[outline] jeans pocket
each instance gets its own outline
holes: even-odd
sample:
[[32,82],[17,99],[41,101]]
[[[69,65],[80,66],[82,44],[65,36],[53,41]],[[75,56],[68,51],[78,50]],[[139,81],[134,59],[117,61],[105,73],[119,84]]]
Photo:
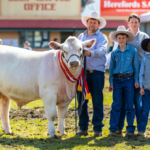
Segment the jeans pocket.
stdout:
[[95,74],[95,75],[99,77],[104,77],[104,72],[97,71],[93,73]]

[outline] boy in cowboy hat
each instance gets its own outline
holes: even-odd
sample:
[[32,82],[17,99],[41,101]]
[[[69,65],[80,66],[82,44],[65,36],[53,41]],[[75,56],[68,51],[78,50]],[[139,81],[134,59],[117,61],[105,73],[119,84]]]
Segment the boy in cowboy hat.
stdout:
[[[87,83],[89,88],[89,92],[90,92],[92,97],[93,107],[94,112],[92,122],[94,126],[93,128],[94,132],[94,136],[102,136],[102,127],[105,125],[102,123],[103,119],[103,96],[104,80],[104,76],[106,59],[105,55],[106,55],[107,46],[108,42],[107,38],[104,34],[100,32],[100,29],[104,28],[106,24],[106,23],[105,19],[101,18],[98,13],[94,11],[95,12],[91,12],[89,16],[82,16],[81,20],[83,24],[87,27],[87,30],[83,32],[83,33],[79,35],[78,39],[82,41],[88,40],[95,39],[95,42],[92,48],[88,49],[86,49],[84,55],[88,57],[86,58],[87,62]],[[88,131],[89,118],[87,108],[88,110],[87,102],[88,104],[88,100],[86,100],[82,106],[82,114],[79,113],[79,123],[80,129],[78,133],[77,131],[77,135],[86,135],[88,134],[87,129]],[[78,97],[80,97],[80,93],[78,93]]]
[[140,69],[139,79],[140,85],[140,93],[142,96],[142,104],[140,116],[140,125],[139,130],[137,135],[139,135],[146,136],[144,132],[145,132],[147,123],[148,123],[148,118],[150,107],[150,73],[149,69],[150,65],[150,38],[143,40],[141,44],[142,49],[147,52],[145,56],[143,57]]
[[116,32],[111,32],[109,36],[112,41],[117,42],[118,42],[119,45],[117,49],[113,51],[111,55],[110,70],[110,75],[109,79],[110,83],[109,91],[113,91],[113,99],[112,108],[110,114],[110,135],[114,135],[118,129],[118,123],[120,115],[122,102],[122,97],[124,97],[125,101],[125,105],[127,120],[128,125],[127,128],[127,132],[126,136],[130,136],[134,135],[135,126],[133,125],[135,113],[135,109],[133,108],[134,88],[134,84],[136,88],[138,86],[139,86],[138,80],[139,68],[139,60],[137,50],[133,47],[132,47],[125,43],[132,41],[133,39],[134,41],[134,36],[132,32],[126,30],[124,26],[119,26]]

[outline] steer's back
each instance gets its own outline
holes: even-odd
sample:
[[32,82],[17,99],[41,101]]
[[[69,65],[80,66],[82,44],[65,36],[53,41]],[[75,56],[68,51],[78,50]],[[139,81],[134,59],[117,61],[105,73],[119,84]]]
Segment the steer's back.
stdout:
[[39,84],[38,86],[39,75],[42,70],[41,71],[41,66],[43,59],[47,53],[30,51],[23,49],[14,47],[6,46],[0,46],[0,92],[4,93],[8,97],[17,101],[20,101],[20,99],[27,101],[31,101],[39,98]]

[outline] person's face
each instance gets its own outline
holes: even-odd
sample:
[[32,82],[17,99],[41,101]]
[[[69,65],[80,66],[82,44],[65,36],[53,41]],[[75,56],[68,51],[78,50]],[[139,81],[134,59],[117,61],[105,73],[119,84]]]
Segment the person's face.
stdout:
[[126,43],[129,38],[130,37],[128,37],[125,35],[117,35],[116,40],[117,38],[117,42],[118,42],[120,46],[122,46],[126,45]]
[[95,33],[98,29],[100,25],[98,22],[98,20],[89,19],[86,24],[87,24],[87,27],[88,31],[93,32],[91,33]]
[[140,28],[140,23],[138,19],[136,18],[131,18],[129,22],[128,21],[128,26],[131,31],[134,30],[138,30],[139,26]]
[[147,46],[147,51],[150,52],[150,41]]
[[25,48],[28,47],[28,46],[25,42],[24,45]]

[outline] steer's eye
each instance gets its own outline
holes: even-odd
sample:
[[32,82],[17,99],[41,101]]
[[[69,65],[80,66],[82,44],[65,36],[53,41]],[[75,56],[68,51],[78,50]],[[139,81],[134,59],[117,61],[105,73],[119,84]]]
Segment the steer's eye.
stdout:
[[83,49],[80,48],[79,50],[81,51]]

